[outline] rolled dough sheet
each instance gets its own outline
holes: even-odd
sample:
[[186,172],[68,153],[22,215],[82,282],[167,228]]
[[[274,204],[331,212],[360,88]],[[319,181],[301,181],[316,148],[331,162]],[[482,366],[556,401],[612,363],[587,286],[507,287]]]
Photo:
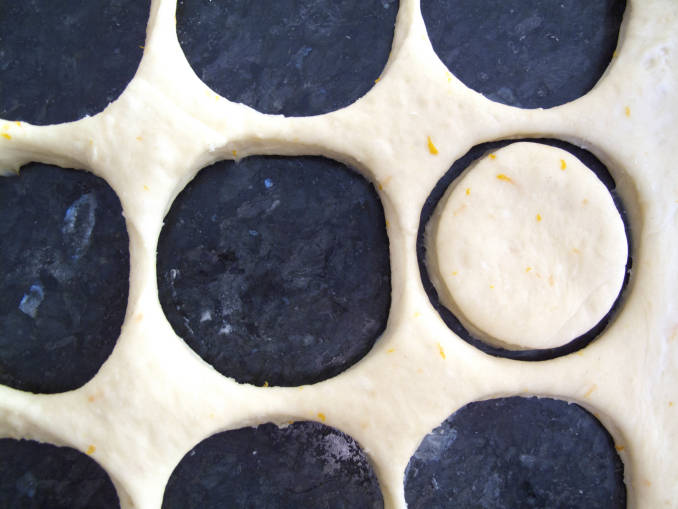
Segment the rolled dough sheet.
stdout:
[[[8,174],[31,160],[88,170],[106,179],[120,197],[130,237],[131,277],[127,316],[114,352],[93,379],[78,390],[54,395],[32,395],[0,386],[0,436],[31,438],[88,451],[110,473],[124,508],[159,509],[166,481],[187,450],[214,432],[271,421],[318,419],[351,435],[365,448],[375,467],[388,508],[405,508],[403,477],[407,462],[424,436],[458,408],[472,401],[507,395],[542,395],[578,402],[601,418],[622,450],[630,508],[677,507],[678,493],[678,300],[674,294],[678,277],[678,188],[674,158],[678,114],[677,73],[678,3],[672,0],[629,0],[616,57],[593,90],[576,101],[547,110],[523,110],[494,103],[464,86],[438,61],[427,36],[417,1],[401,1],[392,53],[383,75],[370,92],[346,109],[315,117],[291,118],[264,115],[220,97],[200,82],[184,58],[175,34],[175,1],[153,0],[145,51],[139,70],[123,94],[100,114],[71,123],[40,127],[5,119],[0,124],[0,168]],[[393,298],[388,327],[371,352],[355,366],[335,378],[303,388],[262,388],[240,385],[222,376],[201,360],[176,336],[164,317],[156,295],[155,250],[163,218],[175,196],[199,169],[213,161],[252,154],[320,154],[348,163],[374,182],[384,205],[390,243]],[[548,361],[525,363],[489,356],[466,343],[448,329],[432,307],[422,287],[416,255],[416,239],[422,207],[433,187],[453,162],[473,146],[490,140],[548,136],[586,147],[608,167],[629,213],[634,270],[618,315],[601,336],[580,352]]]

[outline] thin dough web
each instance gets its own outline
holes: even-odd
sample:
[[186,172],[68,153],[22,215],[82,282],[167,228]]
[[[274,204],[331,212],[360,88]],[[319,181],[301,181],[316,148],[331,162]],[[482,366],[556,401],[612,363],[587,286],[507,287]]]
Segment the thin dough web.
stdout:
[[[0,386],[0,436],[30,438],[87,451],[108,472],[118,491],[122,508],[159,509],[168,478],[185,453],[205,438],[223,430],[269,422],[319,419],[353,437],[368,453],[381,484],[386,508],[405,508],[403,480],[406,465],[424,436],[464,404],[503,395],[533,394],[578,402],[601,419],[613,436],[624,461],[629,508],[676,507],[678,466],[678,303],[674,292],[678,274],[678,229],[674,147],[678,114],[678,4],[672,0],[629,0],[618,54],[593,90],[573,102],[548,110],[522,110],[491,102],[458,82],[434,55],[416,0],[401,1],[391,57],[383,74],[370,92],[347,108],[316,117],[292,118],[264,115],[214,94],[192,71],[180,49],[175,32],[175,1],[153,0],[143,59],[136,75],[122,95],[98,115],[67,124],[41,127],[0,120],[0,171],[9,174],[32,160],[91,171],[105,179],[120,197],[130,238],[131,276],[126,320],[113,353],[91,381],[73,392],[38,396]],[[219,159],[233,159],[235,154],[324,155],[352,165],[375,184],[384,206],[391,251],[393,297],[388,328],[368,355],[342,375],[302,389],[240,385],[224,377],[194,355],[167,323],[157,298],[155,256],[163,218],[176,195],[200,169]],[[447,169],[471,147],[487,141],[536,135],[560,139],[588,148],[610,169],[629,212],[635,269],[619,314],[599,338],[577,354],[529,364],[488,356],[457,337],[436,314],[423,290],[416,258],[416,238],[421,211],[430,192]]]

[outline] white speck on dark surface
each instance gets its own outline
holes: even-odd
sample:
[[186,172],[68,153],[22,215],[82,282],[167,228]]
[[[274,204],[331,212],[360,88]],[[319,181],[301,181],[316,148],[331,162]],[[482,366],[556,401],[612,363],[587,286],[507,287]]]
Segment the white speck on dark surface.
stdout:
[[535,30],[541,26],[543,21],[542,17],[536,14],[535,14],[524,19],[515,26],[515,33],[519,35],[524,35],[529,33]]
[[354,461],[353,456],[360,452],[359,450],[352,450],[351,446],[348,442],[345,437],[337,434],[329,434],[324,439],[324,452],[323,457],[325,464],[323,470],[324,474],[332,474],[336,471],[341,468],[341,461]]
[[527,467],[531,467],[534,466],[536,459],[533,455],[525,454],[521,454],[519,458],[521,463],[522,464]]
[[72,250],[72,257],[77,260],[86,252],[90,245],[92,232],[95,226],[96,220],[96,215],[97,201],[94,193],[87,193],[78,198],[66,211],[63,222],[62,230],[66,243]]
[[301,70],[303,66],[304,60],[311,52],[313,49],[307,46],[304,46],[297,51],[291,58],[291,60],[294,64],[297,69]]
[[444,454],[453,444],[456,440],[458,434],[456,428],[450,428],[446,430],[438,428],[431,432],[423,441],[415,453],[414,457],[423,461],[429,461],[439,459],[441,454]]
[[32,499],[36,493],[38,482],[32,472],[28,471],[21,477],[17,480],[16,484],[16,488],[18,492]]
[[281,203],[281,201],[279,200],[274,200],[267,212],[269,213],[275,210]]
[[30,288],[29,292],[23,295],[18,308],[24,313],[34,319],[36,318],[38,309],[44,298],[44,288],[39,284],[33,284]]

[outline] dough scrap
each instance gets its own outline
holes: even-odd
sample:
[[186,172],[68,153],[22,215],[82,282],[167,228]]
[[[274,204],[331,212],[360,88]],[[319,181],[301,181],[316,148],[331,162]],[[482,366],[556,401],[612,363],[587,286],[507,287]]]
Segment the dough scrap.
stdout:
[[612,307],[624,280],[627,258],[627,242],[623,222],[606,187],[581,161],[563,149],[536,143],[518,142],[507,146],[476,161],[450,186],[438,205],[428,227],[428,266],[442,303],[457,315],[467,328],[494,346],[515,349],[535,349],[554,348],[565,344],[594,327]]
[[[183,56],[175,32],[175,0],[153,0],[144,53],[138,72],[123,94],[100,114],[71,123],[41,127],[0,120],[0,172],[11,173],[31,161],[89,170],[105,179],[121,199],[130,238],[131,275],[126,320],[113,353],[91,381],[77,390],[55,395],[34,395],[0,386],[0,436],[35,439],[87,451],[108,472],[119,493],[122,509],[158,509],[170,474],[188,449],[218,431],[262,423],[319,418],[353,437],[367,451],[377,473],[387,508],[405,508],[403,477],[407,463],[424,436],[465,403],[503,395],[530,394],[578,402],[599,417],[622,449],[629,508],[653,509],[676,506],[678,498],[678,302],[678,189],[675,172],[675,141],[678,135],[678,3],[673,0],[628,0],[617,55],[595,87],[580,99],[548,110],[523,110],[491,102],[457,81],[434,54],[416,0],[401,0],[391,55],[380,81],[362,98],[347,108],[316,117],[292,118],[264,115],[218,96],[197,78]],[[163,218],[175,196],[200,169],[215,160],[235,158],[234,154],[324,155],[348,163],[374,182],[384,206],[390,240],[393,296],[388,328],[362,362],[336,377],[302,389],[240,385],[218,374],[176,336],[163,314],[157,299],[155,253]],[[416,256],[416,239],[422,207],[437,181],[469,148],[492,139],[538,137],[561,139],[588,149],[609,168],[629,214],[634,265],[631,279],[617,318],[596,341],[577,353],[542,362],[524,363],[488,356],[453,334],[434,311],[422,286]],[[438,153],[429,150],[429,136]]]

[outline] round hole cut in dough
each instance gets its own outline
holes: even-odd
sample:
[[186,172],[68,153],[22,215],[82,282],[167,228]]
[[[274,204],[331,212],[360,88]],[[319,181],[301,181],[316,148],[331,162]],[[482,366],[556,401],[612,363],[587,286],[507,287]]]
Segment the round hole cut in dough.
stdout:
[[624,224],[608,190],[590,169],[567,151],[538,143],[518,142],[507,146],[476,161],[452,184],[438,204],[427,229],[427,265],[442,304],[455,314],[470,332],[492,345],[515,350],[553,348],[566,344],[595,326],[608,312],[619,294],[625,276],[628,248]]

